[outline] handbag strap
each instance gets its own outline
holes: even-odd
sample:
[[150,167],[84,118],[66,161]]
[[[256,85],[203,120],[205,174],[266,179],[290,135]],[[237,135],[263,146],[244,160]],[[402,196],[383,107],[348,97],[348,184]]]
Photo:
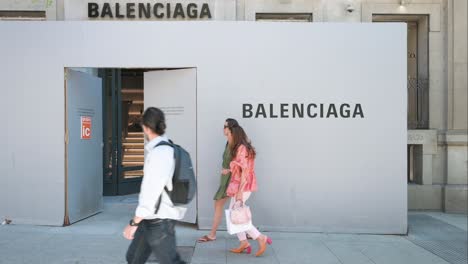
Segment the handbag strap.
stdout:
[[[233,209],[240,208],[244,206],[244,202],[242,201],[238,201],[240,200],[237,201],[232,205],[231,209]],[[238,205],[239,203],[240,205],[236,207],[236,205]]]

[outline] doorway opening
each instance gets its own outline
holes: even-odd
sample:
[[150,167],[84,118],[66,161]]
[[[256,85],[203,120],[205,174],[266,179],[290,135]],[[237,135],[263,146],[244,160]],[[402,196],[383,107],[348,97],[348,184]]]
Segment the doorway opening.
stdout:
[[[143,168],[145,157],[145,140],[141,125],[141,116],[145,108],[152,106],[162,109],[165,113],[168,126],[166,135],[172,140],[187,149],[196,164],[196,68],[65,68],[66,126],[66,183],[66,210],[65,223],[70,224],[102,211],[102,196],[117,196],[139,193],[143,175]],[[187,222],[196,223],[196,198],[188,209]]]
[[110,196],[130,194],[138,192],[143,174],[144,152],[144,137],[140,123],[140,117],[144,110],[144,86],[143,73],[148,69],[99,69],[99,75],[102,79],[103,97],[103,120],[104,124],[103,135],[104,139],[103,156],[103,195]]
[[[405,15],[395,14],[380,14],[378,15],[373,15],[373,22],[404,22],[407,26],[407,108],[407,130],[422,129],[429,129],[429,15],[415,15],[409,14]],[[408,159],[407,164],[407,178],[409,184],[422,184],[422,147],[417,145],[408,145],[407,148]]]

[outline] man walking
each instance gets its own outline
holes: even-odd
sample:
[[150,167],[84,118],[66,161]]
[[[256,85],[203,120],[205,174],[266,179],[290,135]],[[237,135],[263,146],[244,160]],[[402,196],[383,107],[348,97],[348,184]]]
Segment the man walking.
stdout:
[[166,127],[164,113],[158,108],[150,107],[144,112],[143,116],[142,125],[145,136],[148,142],[145,148],[147,152],[144,165],[144,175],[141,186],[138,205],[135,216],[123,231],[124,237],[132,241],[127,252],[126,257],[128,264],[136,264],[145,263],[153,251],[161,264],[175,264],[184,263],[180,257],[176,250],[175,228],[176,220],[180,220],[185,216],[186,208],[174,206],[169,196],[164,189],[166,187],[168,191],[172,191],[172,179],[175,167],[174,150],[171,146],[164,145],[156,147],[160,142],[169,140],[164,136]]

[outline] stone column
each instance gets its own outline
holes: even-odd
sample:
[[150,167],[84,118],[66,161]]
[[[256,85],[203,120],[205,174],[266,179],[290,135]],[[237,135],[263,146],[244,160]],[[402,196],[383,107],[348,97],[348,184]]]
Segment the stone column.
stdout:
[[445,188],[445,212],[467,213],[467,200],[468,192],[467,182],[468,173],[467,169],[468,161],[468,136],[467,132],[468,126],[468,89],[467,44],[467,34],[468,30],[467,23],[468,17],[467,4],[467,0],[449,0],[448,3],[448,97],[448,107],[447,111],[448,121],[448,128],[446,136],[447,152],[447,184]]

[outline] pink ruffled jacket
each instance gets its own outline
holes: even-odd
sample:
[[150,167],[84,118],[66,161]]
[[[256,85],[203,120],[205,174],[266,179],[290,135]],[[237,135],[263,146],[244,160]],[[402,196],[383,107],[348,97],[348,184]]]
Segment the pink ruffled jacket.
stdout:
[[254,158],[248,157],[248,153],[247,148],[243,145],[238,147],[236,157],[231,161],[230,165],[231,175],[231,179],[227,189],[226,194],[231,197],[235,196],[239,190],[241,183],[241,179],[243,178],[245,182],[244,185],[240,191],[243,192],[252,192],[257,191],[257,184],[255,172],[255,163]]

